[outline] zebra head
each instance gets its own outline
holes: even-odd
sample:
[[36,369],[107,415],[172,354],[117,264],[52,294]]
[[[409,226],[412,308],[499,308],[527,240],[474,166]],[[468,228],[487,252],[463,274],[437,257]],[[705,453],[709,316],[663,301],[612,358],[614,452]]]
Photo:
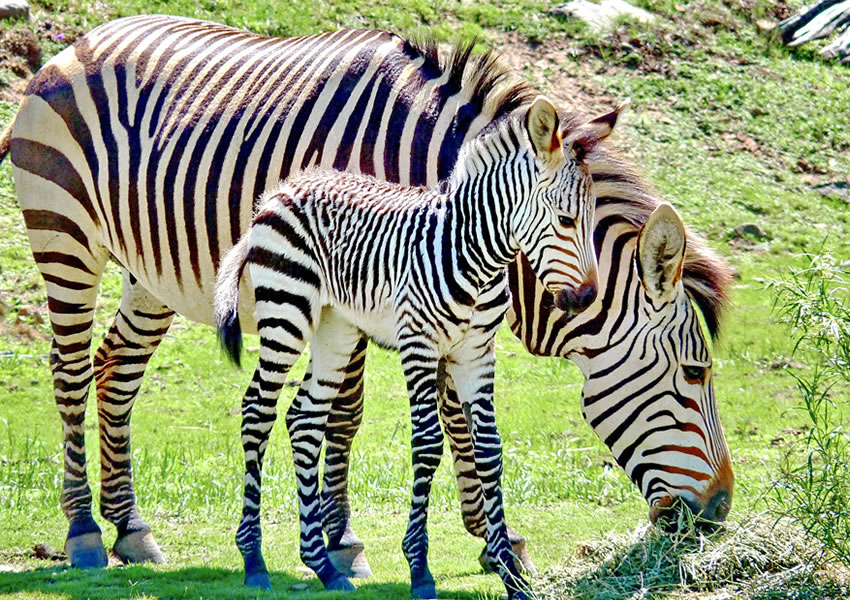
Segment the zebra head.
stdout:
[[610,333],[605,351],[580,351],[572,357],[586,375],[581,402],[584,416],[646,498],[650,506],[650,520],[675,528],[682,505],[687,505],[705,526],[724,520],[730,509],[734,479],[728,450],[717,413],[713,387],[711,355],[696,310],[684,286],[682,277],[686,251],[686,231],[680,218],[671,205],[663,202],[654,210],[639,231],[630,264],[611,272],[632,282]]
[[613,112],[598,118],[570,132],[562,132],[556,109],[546,97],[540,95],[531,105],[525,118],[525,127],[534,152],[534,164],[529,201],[524,210],[518,210],[514,215],[513,229],[519,246],[546,289],[555,295],[558,307],[569,313],[581,312],[595,301],[598,285],[598,269],[593,240],[595,198],[590,173],[584,161],[585,153],[610,134],[625,103]]

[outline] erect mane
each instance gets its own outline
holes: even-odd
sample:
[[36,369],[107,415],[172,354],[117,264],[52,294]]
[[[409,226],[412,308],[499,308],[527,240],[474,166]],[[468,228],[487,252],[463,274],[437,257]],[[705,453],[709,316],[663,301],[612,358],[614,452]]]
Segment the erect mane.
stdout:
[[[492,122],[478,134],[486,134],[518,109],[530,103],[539,93],[526,81],[518,77],[500,61],[497,51],[489,50],[475,57],[471,56],[475,41],[458,44],[445,56],[441,56],[434,38],[423,38],[404,41],[404,49],[410,56],[424,58],[423,68],[436,74],[448,74],[447,87],[453,91],[467,90],[470,103],[491,116]],[[597,198],[597,209],[616,214],[638,230],[662,200],[652,191],[652,187],[625,161],[614,152],[606,141],[599,143],[591,136],[585,136],[581,126],[587,122],[581,114],[559,110],[562,134],[566,141],[578,146],[593,177]],[[707,246],[703,238],[686,227],[686,253],[683,272],[683,283],[687,292],[702,314],[712,339],[719,334],[721,313],[728,303],[728,292],[732,279],[732,271],[728,263]]]
[[[607,214],[616,214],[632,225],[636,231],[645,223],[651,213],[662,201],[652,190],[651,186],[604,142],[594,147],[585,158],[592,175],[597,199],[597,211],[603,211]],[[686,292],[699,308],[712,338],[716,338],[719,332],[721,315],[728,302],[729,289],[734,273],[728,263],[708,246],[703,238],[686,227],[686,251],[683,269],[683,282]]]
[[446,89],[454,93],[464,90],[468,93],[468,101],[481,112],[486,112],[493,119],[497,120],[509,115],[518,108],[529,103],[538,93],[528,82],[516,76],[510,68],[500,61],[498,53],[491,49],[476,56],[472,54],[476,43],[475,39],[454,45],[448,53],[441,56],[436,42],[431,36],[404,40],[404,51],[409,55],[424,58],[423,69],[436,74],[448,74]]

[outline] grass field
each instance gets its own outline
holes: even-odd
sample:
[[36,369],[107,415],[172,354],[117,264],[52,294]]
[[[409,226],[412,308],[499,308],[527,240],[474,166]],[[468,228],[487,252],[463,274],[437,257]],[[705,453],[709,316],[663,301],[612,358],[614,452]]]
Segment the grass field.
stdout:
[[[821,62],[813,50],[786,51],[757,28],[757,20],[776,20],[789,7],[760,0],[720,1],[643,0],[636,2],[660,16],[653,25],[625,24],[613,34],[593,35],[581,25],[546,12],[554,3],[541,0],[497,0],[488,3],[430,0],[260,3],[207,0],[36,1],[30,23],[2,24],[2,32],[35,32],[45,60],[84,31],[112,17],[149,11],[203,17],[273,35],[301,34],[341,26],[376,26],[411,35],[429,27],[441,40],[479,35],[538,87],[565,105],[612,107],[622,97],[632,97],[633,111],[616,141],[695,230],[702,232],[739,272],[722,340],[714,346],[716,394],[737,477],[732,520],[742,522],[762,509],[782,458],[807,431],[789,369],[806,369],[806,356],[794,355],[788,332],[774,322],[765,282],[801,261],[800,254],[826,247],[842,260],[850,259],[850,206],[845,199],[820,195],[812,188],[828,182],[850,183],[850,69]],[[213,330],[178,318],[150,366],[133,418],[133,455],[140,509],[171,562],[165,567],[140,566],[92,572],[70,571],[58,561],[34,559],[32,547],[43,543],[60,550],[68,527],[58,507],[61,481],[61,427],[53,404],[47,359],[49,340],[44,289],[30,256],[7,162],[0,167],[0,434],[0,594],[18,598],[255,598],[241,583],[241,560],[233,542],[240,512],[243,465],[238,433],[240,400],[250,372],[231,369],[217,349]],[[531,358],[505,329],[498,337],[497,409],[505,452],[504,490],[509,522],[529,539],[529,550],[543,575],[570,562],[580,544],[612,532],[626,533],[646,524],[647,505],[582,419],[578,407],[582,375],[566,360]],[[397,356],[372,347],[368,358],[364,425],[354,447],[351,490],[355,529],[365,542],[374,574],[352,598],[406,598],[409,574],[400,547],[406,521],[410,482],[409,412]],[[299,565],[294,477],[285,427],[278,423],[267,457],[264,484],[264,546],[276,596],[287,597],[302,581],[309,584],[296,598],[333,598]],[[446,455],[435,483],[430,512],[431,566],[442,598],[496,598],[503,589],[498,577],[481,573],[476,559],[482,543],[464,533],[449,459]],[[121,281],[114,269],[102,285],[96,335],[102,337],[119,302]],[[25,67],[0,71],[0,125],[10,121]],[[99,482],[96,413],[91,404],[87,424],[90,481]],[[736,226],[757,223],[762,233],[736,233]],[[832,396],[844,407],[848,391],[836,388]],[[795,587],[781,582],[770,592],[779,595]],[[115,531],[104,526],[107,547],[114,541]]]

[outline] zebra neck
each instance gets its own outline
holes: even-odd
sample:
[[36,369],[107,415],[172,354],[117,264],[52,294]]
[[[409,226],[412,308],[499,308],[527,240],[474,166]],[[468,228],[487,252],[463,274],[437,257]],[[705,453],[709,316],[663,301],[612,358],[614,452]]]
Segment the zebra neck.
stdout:
[[510,224],[511,206],[494,197],[494,190],[499,178],[493,177],[480,177],[466,180],[450,193],[446,214],[447,227],[443,245],[444,251],[452,252],[455,256],[454,260],[456,273],[480,289],[502,274],[508,264],[516,258],[519,248],[511,235]]

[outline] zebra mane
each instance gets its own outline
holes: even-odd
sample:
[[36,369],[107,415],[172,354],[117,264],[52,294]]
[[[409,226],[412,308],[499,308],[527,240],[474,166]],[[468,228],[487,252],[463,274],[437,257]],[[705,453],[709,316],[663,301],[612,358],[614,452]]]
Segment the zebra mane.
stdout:
[[[424,58],[423,69],[436,75],[449,73],[447,85],[453,92],[468,89],[470,102],[482,112],[490,114],[492,121],[475,137],[479,141],[498,128],[518,109],[530,103],[539,93],[526,81],[514,75],[510,68],[502,63],[497,52],[491,49],[476,57],[471,56],[476,40],[457,44],[446,56],[441,56],[434,38],[421,38],[404,41],[404,49],[410,56]],[[597,194],[597,211],[619,216],[638,230],[661,201],[648,182],[635,172],[633,167],[617,155],[606,141],[597,144],[595,140],[583,137],[582,126],[586,121],[581,114],[559,110],[564,141],[576,145],[592,174]],[[683,270],[683,283],[687,292],[702,314],[712,339],[719,335],[721,314],[729,301],[729,289],[732,279],[732,270],[728,263],[707,246],[703,238],[686,228],[686,253]],[[453,169],[452,180],[465,155],[464,151]]]
[[[585,158],[592,174],[597,200],[597,216],[611,215],[619,217],[634,227],[636,231],[645,223],[649,216],[662,201],[646,180],[635,172],[631,165],[616,154],[605,142],[593,148]],[[686,251],[683,268],[683,284],[689,296],[701,312],[712,339],[717,339],[720,329],[720,321],[723,310],[729,303],[729,289],[733,279],[733,271],[729,264],[706,244],[704,238],[686,227]]]
[[516,76],[512,70],[501,61],[497,52],[490,49],[474,57],[472,55],[477,39],[456,44],[445,56],[440,54],[436,40],[432,36],[404,40],[404,51],[410,56],[423,58],[425,62],[422,68],[427,72],[449,75],[445,88],[455,94],[464,88],[468,93],[468,102],[482,112],[486,112],[495,120],[506,117],[519,108],[531,102],[539,93],[526,81]]

